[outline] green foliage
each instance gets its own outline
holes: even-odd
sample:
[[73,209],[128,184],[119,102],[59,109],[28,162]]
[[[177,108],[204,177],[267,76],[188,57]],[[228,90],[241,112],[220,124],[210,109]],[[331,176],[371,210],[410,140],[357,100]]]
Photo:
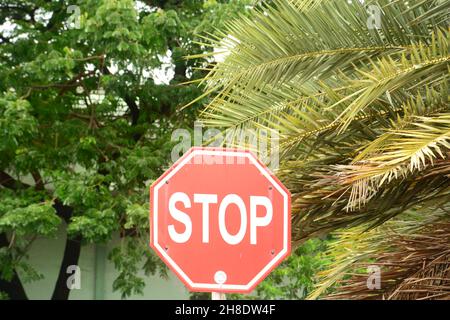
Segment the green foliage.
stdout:
[[116,269],[119,271],[119,275],[113,283],[113,290],[120,290],[123,299],[133,294],[142,294],[145,284],[142,275],[147,276],[157,274],[167,279],[167,273],[165,265],[153,253],[149,251],[147,247],[138,241],[131,239],[127,240],[123,240],[120,246],[117,247],[112,250],[109,255],[109,259],[114,263]]
[[15,267],[16,271],[20,274],[20,279],[25,283],[27,283],[37,281],[44,279],[44,275],[39,272],[29,264],[24,260],[26,259],[22,259],[19,263],[16,263]]
[[[170,165],[171,133],[176,128],[192,128],[197,111],[205,100],[198,100],[191,109],[179,113],[179,108],[201,95],[202,87],[194,83],[182,84],[205,75],[204,63],[185,59],[186,54],[202,55],[209,50],[208,44],[202,43],[202,37],[236,18],[248,16],[251,0],[222,1],[218,0],[164,0],[151,2],[126,0],[78,0],[69,4],[78,5],[80,16],[68,11],[68,1],[44,1],[0,0],[0,24],[11,21],[14,30],[0,34],[0,174],[0,233],[5,235],[9,243],[0,249],[0,272],[2,279],[11,280],[16,270],[23,281],[35,281],[42,277],[27,261],[27,252],[36,237],[53,237],[58,229],[65,228],[69,239],[81,239],[82,244],[107,242],[119,236],[121,243],[108,254],[120,274],[112,286],[125,298],[142,293],[145,275],[156,274],[166,276],[166,266],[148,249],[148,187]],[[312,271],[320,266],[318,254],[323,245],[319,241],[305,244],[258,288],[257,296],[267,298],[301,298],[309,291],[313,282]],[[166,72],[174,76],[161,80],[157,75]],[[62,204],[71,210],[63,212],[58,204]],[[3,179],[3,174],[10,176],[15,182]]]
[[[0,153],[11,152],[21,153],[20,146],[25,144],[36,134],[37,128],[37,123],[35,118],[30,114],[32,109],[30,103],[25,100],[17,99],[17,96],[12,91],[8,91],[4,96],[0,96],[0,138],[2,142],[0,145]],[[0,156],[0,162],[4,159],[5,156]]]
[[313,290],[316,283],[316,274],[322,269],[325,264],[324,258],[322,256],[326,248],[326,241],[318,239],[311,239],[297,249],[256,288],[256,297],[263,299],[305,299],[309,293]]
[[14,233],[16,237],[21,237],[30,235],[53,236],[56,232],[61,220],[55,213],[51,201],[46,201],[37,203],[39,199],[42,199],[42,193],[31,192],[26,190],[19,193],[3,190],[0,194],[0,233]]
[[55,234],[60,223],[60,218],[55,215],[55,212],[50,203],[43,204],[32,204],[26,207],[13,209],[4,214],[0,219],[0,232],[15,231],[17,236],[22,236],[26,234],[34,233],[40,235],[47,236]]
[[132,204],[126,208],[127,218],[127,220],[124,226],[126,229],[130,229],[138,227],[140,227],[146,230],[148,226],[149,228],[149,223],[148,214],[149,210],[148,206],[144,205],[144,206],[137,204]]
[[[206,58],[208,74],[198,81],[206,86],[199,98],[210,97],[199,118],[208,126],[219,127],[234,134],[244,129],[273,131],[279,135],[280,167],[277,174],[292,193],[292,236],[295,245],[300,245],[309,239],[349,229],[353,239],[345,244],[335,256],[337,263],[324,280],[323,291],[358,266],[352,253],[356,252],[375,261],[381,247],[365,246],[360,250],[349,250],[347,246],[364,244],[365,233],[394,219],[394,224],[402,224],[401,218],[411,210],[417,210],[425,215],[432,210],[448,210],[450,195],[449,93],[450,31],[448,27],[450,2],[438,0],[396,1],[385,0],[351,1],[276,0],[262,2],[250,15],[231,22],[206,39],[204,44],[216,49],[208,54],[193,55],[192,58]],[[420,264],[414,260],[396,280],[401,288],[402,281],[414,276]],[[354,283],[342,289],[345,297],[360,297],[361,284],[356,285],[357,276]],[[371,14],[368,5],[379,7],[380,25],[370,27]],[[220,63],[210,63],[219,50],[225,57]],[[397,257],[385,257],[382,263],[398,262]],[[381,228],[380,237],[388,235],[388,230]],[[397,251],[402,252],[401,240],[397,241]],[[424,253],[425,258],[432,260],[435,256]],[[423,247],[413,251],[422,253]],[[237,147],[240,141],[233,141]]]
[[117,247],[111,251],[108,258],[114,263],[116,269],[120,271],[119,275],[115,280],[113,284],[113,290],[120,290],[123,298],[124,298],[133,294],[141,294],[145,285],[144,281],[138,274],[141,269],[140,263],[142,259],[142,254],[145,253],[136,246],[134,241],[127,241],[125,245],[121,247]]
[[[202,89],[194,84],[180,85],[205,71],[194,69],[202,64],[182,58],[188,53],[202,53],[207,49],[197,42],[196,30],[205,31],[223,25],[225,19],[237,17],[250,1],[154,1],[113,0],[44,1],[0,0],[0,26],[7,22],[13,27],[0,33],[0,164],[0,233],[10,243],[0,249],[2,256],[0,268],[3,279],[11,279],[13,270],[19,270],[22,278],[31,280],[40,278],[27,263],[26,252],[36,237],[52,237],[58,228],[67,228],[68,239],[81,238],[81,243],[104,243],[119,235],[127,245],[113,250],[110,257],[121,274],[113,286],[127,297],[131,294],[142,292],[143,278],[137,273],[142,268],[151,273],[164,273],[162,264],[148,249],[148,187],[170,164],[171,134],[174,129],[193,126],[196,110],[180,113],[177,109],[199,95]],[[76,5],[79,11],[70,11],[68,5]]]
[[112,232],[118,229],[116,215],[114,211],[110,209],[102,210],[102,211],[95,209],[87,209],[82,216],[75,216],[69,226],[67,231],[69,236],[77,234],[81,234],[84,240],[91,242],[100,242],[104,241],[109,240]]

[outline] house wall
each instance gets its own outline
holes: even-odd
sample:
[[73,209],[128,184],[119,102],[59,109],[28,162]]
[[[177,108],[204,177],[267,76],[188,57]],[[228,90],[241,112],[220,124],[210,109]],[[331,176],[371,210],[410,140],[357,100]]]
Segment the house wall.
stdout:
[[[108,253],[118,241],[118,237],[106,246],[90,245],[82,247],[79,263],[81,271],[81,288],[72,290],[69,299],[92,300],[102,300],[121,299],[120,292],[113,292],[112,285],[118,274],[113,265],[107,258]],[[29,262],[36,271],[45,277],[41,280],[25,283],[24,286],[29,299],[50,299],[54,286],[56,282],[64,250],[66,235],[62,228],[55,239],[49,239],[43,238],[35,240],[29,252]],[[169,280],[162,279],[159,275],[147,277],[143,272],[139,275],[144,279],[146,284],[143,295],[133,295],[127,299],[189,299],[189,294],[187,290],[174,274],[169,271]]]

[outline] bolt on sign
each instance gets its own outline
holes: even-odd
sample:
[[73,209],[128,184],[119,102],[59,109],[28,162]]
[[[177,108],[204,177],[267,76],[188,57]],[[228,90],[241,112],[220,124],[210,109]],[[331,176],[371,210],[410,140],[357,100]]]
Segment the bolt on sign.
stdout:
[[199,291],[249,293],[290,253],[290,192],[251,152],[234,149],[200,148],[193,147],[150,187],[150,245],[171,269],[191,291]]

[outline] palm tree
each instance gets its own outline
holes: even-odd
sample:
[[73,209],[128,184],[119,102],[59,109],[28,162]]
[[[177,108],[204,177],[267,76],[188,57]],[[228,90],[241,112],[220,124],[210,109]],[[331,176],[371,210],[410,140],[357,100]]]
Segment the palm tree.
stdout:
[[[336,239],[327,253],[332,262],[320,276],[320,285],[310,298],[314,298],[328,292],[327,298],[350,298],[421,299],[450,298],[450,174],[449,39],[449,0],[352,0],[276,0],[256,5],[251,15],[228,23],[226,28],[208,36],[204,44],[216,48],[215,52],[194,57],[206,57],[209,62],[212,55],[225,51],[226,57],[222,62],[208,64],[206,77],[200,80],[206,87],[203,97],[211,97],[199,117],[207,125],[233,131],[242,129],[275,130],[279,133],[280,166],[277,173],[292,192],[292,236],[294,245],[299,245],[308,239],[332,233]],[[367,287],[368,265],[380,267],[381,287],[373,289]],[[333,294],[325,289],[335,285]]]

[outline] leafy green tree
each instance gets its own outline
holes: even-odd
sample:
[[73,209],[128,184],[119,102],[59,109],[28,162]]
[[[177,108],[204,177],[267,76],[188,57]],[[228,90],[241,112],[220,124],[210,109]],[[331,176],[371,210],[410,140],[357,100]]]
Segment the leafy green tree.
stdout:
[[188,53],[202,52],[206,49],[195,41],[195,34],[221,26],[225,18],[231,18],[246,9],[247,1],[152,0],[144,1],[120,0],[0,0],[0,284],[1,297],[25,300],[27,296],[21,282],[37,280],[42,276],[27,263],[27,251],[37,237],[53,237],[62,226],[68,231],[63,260],[53,262],[61,266],[51,299],[68,299],[70,291],[66,286],[68,266],[77,264],[82,246],[89,243],[105,243],[118,233],[124,242],[109,254],[119,272],[113,288],[122,292],[123,298],[142,291],[144,281],[135,275],[141,267],[148,273],[166,272],[161,262],[148,248],[148,185],[163,172],[170,160],[171,133],[174,128],[191,127],[195,111],[180,113],[176,109],[200,94],[200,88],[194,84],[180,86],[192,77],[199,77],[202,72],[195,69],[196,63],[182,58]]
[[[388,1],[384,0],[348,1],[276,0],[264,2],[246,19],[238,19],[220,30],[207,43],[228,53],[224,61],[210,66],[208,75],[201,80],[207,85],[201,97],[212,95],[200,116],[205,125],[220,126],[225,130],[259,129],[279,131],[280,161],[279,176],[292,192],[292,230],[293,246],[297,247],[309,239],[334,233],[336,239],[327,256],[332,262],[328,270],[322,273],[321,285],[311,297],[317,297],[330,287],[339,283],[333,298],[394,298],[423,299],[448,298],[450,254],[448,248],[450,229],[450,137],[449,76],[449,0]],[[382,285],[378,288],[369,288],[367,267],[380,266]]]

